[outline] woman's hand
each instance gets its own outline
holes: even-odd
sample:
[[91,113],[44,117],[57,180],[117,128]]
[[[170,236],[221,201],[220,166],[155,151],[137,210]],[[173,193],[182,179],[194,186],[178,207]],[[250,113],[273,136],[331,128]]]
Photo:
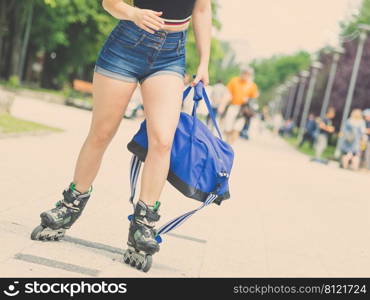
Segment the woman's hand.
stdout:
[[209,83],[209,80],[208,65],[204,64],[200,64],[198,67],[197,71],[196,76],[193,81],[192,80],[191,86],[194,86],[201,80],[206,87]]
[[133,11],[130,19],[138,26],[143,29],[150,33],[154,34],[154,31],[162,29],[164,25],[164,20],[159,16],[163,14],[164,13],[160,11],[160,12],[147,9],[142,9],[135,7],[133,7]]
[[192,87],[196,84],[201,80],[203,81],[204,85],[208,85],[209,83],[208,67],[210,55],[211,39],[212,21],[212,17],[211,0],[196,0],[195,5],[193,9],[192,16],[192,20],[195,39],[198,52],[199,56],[199,65],[196,76],[192,83]]

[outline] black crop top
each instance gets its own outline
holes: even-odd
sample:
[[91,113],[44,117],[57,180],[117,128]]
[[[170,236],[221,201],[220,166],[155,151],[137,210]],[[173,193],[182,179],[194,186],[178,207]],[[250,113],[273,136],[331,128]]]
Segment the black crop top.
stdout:
[[184,24],[190,21],[192,13],[193,8],[196,0],[125,0],[125,2],[133,6],[144,9],[149,9],[157,11],[161,11],[164,13],[160,17],[164,19],[166,25],[177,25]]

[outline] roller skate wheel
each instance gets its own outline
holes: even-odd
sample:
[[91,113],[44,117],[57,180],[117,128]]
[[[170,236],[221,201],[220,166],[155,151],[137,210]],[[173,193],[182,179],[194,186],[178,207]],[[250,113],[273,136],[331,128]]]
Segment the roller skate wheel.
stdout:
[[130,263],[131,268],[132,267],[136,267],[136,261],[133,259]]
[[131,260],[130,257],[126,251],[125,254],[123,256],[123,262],[128,265],[129,265]]
[[125,258],[124,259],[124,263],[128,265],[130,264],[130,259],[131,258],[127,257]]
[[142,269],[143,273],[144,271],[145,273],[149,271],[152,265],[152,256],[150,255],[146,255],[145,260],[144,258],[144,263]]
[[32,231],[31,235],[31,239],[34,240],[42,240],[42,237],[40,237],[40,233],[45,229],[45,227],[41,225],[39,225]]
[[142,268],[142,263],[140,262],[139,261],[136,265],[136,269],[139,270],[143,269]]
[[130,256],[131,258],[131,254],[130,253],[127,249],[124,253],[123,258],[124,263],[128,264],[129,265],[131,260]]

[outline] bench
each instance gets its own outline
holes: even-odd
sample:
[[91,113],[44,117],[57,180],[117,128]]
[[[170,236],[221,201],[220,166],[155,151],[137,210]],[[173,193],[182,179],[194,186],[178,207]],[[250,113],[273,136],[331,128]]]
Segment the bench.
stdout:
[[10,113],[11,107],[14,101],[14,95],[5,91],[1,90],[0,91],[0,114],[9,113]]
[[93,86],[91,82],[83,81],[84,80],[75,79],[72,84],[73,90],[65,101],[66,105],[84,109],[88,110],[92,110],[92,105],[85,99],[91,96],[93,92]]

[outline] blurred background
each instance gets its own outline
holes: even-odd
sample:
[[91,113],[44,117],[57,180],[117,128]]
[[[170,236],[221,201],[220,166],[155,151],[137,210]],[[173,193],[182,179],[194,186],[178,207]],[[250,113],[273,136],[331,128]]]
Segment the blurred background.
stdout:
[[[213,32],[210,65],[210,84],[207,88],[225,135],[236,151],[236,160],[232,180],[232,200],[226,204],[224,210],[210,209],[207,223],[217,220],[222,234],[229,235],[232,229],[227,216],[243,228],[250,228],[241,241],[237,230],[227,246],[214,236],[208,240],[208,257],[203,259],[201,264],[170,261],[182,265],[175,269],[159,266],[156,275],[218,276],[296,276],[369,276],[369,245],[366,238],[369,224],[368,184],[370,166],[370,0],[212,0]],[[2,199],[8,199],[0,210],[0,231],[9,237],[7,257],[13,257],[25,245],[28,232],[38,223],[38,214],[50,200],[56,198],[55,186],[62,190],[71,175],[74,161],[88,129],[92,104],[92,79],[94,64],[100,49],[117,21],[102,8],[101,1],[81,0],[0,0],[0,174]],[[102,199],[108,194],[112,197],[110,211],[113,220],[121,212],[114,210],[115,198],[124,198],[128,191],[127,172],[129,157],[122,149],[136,131],[144,116],[139,86],[127,110],[118,136],[107,154],[106,163],[97,179]],[[121,236],[105,236],[105,222],[97,201],[75,235],[112,245],[121,244]],[[226,131],[233,100],[232,81],[247,74],[247,82],[255,84],[256,89],[240,107],[232,133]],[[187,84],[197,68],[198,58],[193,31],[190,25],[186,54]],[[203,240],[212,232],[187,225],[182,233]],[[245,256],[220,262],[216,254],[228,251],[234,247]],[[35,256],[45,250],[57,261],[59,256],[49,248],[32,244],[30,252]],[[200,107],[198,117],[213,129],[205,107]],[[84,232],[97,218],[102,227],[93,234]],[[11,261],[3,266],[6,274],[14,275]],[[19,273],[31,272],[27,265],[18,264]],[[233,207],[233,199],[243,207],[237,213]],[[111,275],[124,274],[117,266],[116,273],[88,273]],[[40,267],[36,274],[51,274]],[[169,190],[170,197],[179,197],[174,191]],[[25,256],[18,256],[14,259],[26,261]],[[39,265],[51,265],[40,259]],[[177,211],[174,204],[170,212]]]
[[[302,139],[299,132],[304,131],[310,112],[316,117],[323,117],[330,106],[336,111],[333,121],[335,131],[330,137],[329,146],[334,146],[345,121],[354,108],[364,110],[370,107],[368,96],[370,69],[367,63],[370,58],[370,41],[367,37],[369,28],[363,26],[370,23],[370,2],[365,0],[313,1],[309,2],[283,0],[276,2],[265,0],[257,2],[240,0],[226,1],[211,1],[214,13],[213,24],[212,54],[209,68],[211,86],[220,80],[225,86],[232,77],[238,76],[242,67],[248,65],[254,69],[254,80],[260,90],[256,110],[261,112],[266,105],[271,115],[281,114],[284,120],[292,123],[292,132],[288,132],[290,143],[294,137]],[[3,90],[14,92],[44,92],[55,95],[54,100],[89,108],[90,102],[92,72],[97,54],[107,36],[117,21],[104,11],[99,1],[77,0],[73,1],[37,0],[20,1],[12,0],[2,0],[0,20],[0,83]],[[187,48],[187,73],[195,74],[198,60],[193,32],[190,26]],[[2,97],[2,111],[10,110],[10,94],[7,101]],[[10,121],[11,116],[3,115],[1,124]],[[312,95],[307,95],[313,78]],[[38,93],[37,98],[53,97]],[[333,149],[324,153],[334,157]],[[303,145],[303,151],[309,152],[309,148]],[[2,126],[1,132],[10,130]],[[281,127],[285,124],[274,124]]]

